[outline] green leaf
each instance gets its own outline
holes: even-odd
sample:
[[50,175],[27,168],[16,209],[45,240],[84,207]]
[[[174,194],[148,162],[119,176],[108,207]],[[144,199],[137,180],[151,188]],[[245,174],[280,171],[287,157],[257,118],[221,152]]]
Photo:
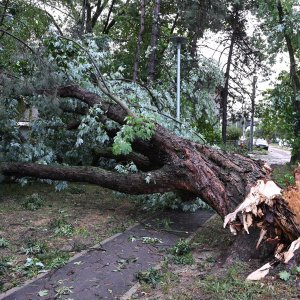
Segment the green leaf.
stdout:
[[48,290],[44,289],[46,290],[41,290],[38,292],[38,296],[41,297],[47,296],[48,294]]
[[288,281],[290,279],[291,275],[289,272],[285,271],[281,271],[279,274],[280,279],[285,280],[283,281]]

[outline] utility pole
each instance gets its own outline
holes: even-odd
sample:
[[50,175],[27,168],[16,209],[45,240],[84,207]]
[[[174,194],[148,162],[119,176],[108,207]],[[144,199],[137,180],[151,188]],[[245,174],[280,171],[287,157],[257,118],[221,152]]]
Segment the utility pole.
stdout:
[[251,104],[251,118],[250,129],[250,133],[249,150],[252,151],[253,151],[253,140],[254,122],[255,104],[256,90],[257,76],[255,75],[253,76],[252,87]]

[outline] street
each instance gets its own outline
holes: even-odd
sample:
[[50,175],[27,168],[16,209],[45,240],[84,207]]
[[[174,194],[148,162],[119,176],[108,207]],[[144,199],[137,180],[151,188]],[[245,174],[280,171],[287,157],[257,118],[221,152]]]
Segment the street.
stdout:
[[252,158],[256,159],[260,159],[266,161],[269,165],[276,164],[284,164],[290,161],[291,155],[291,151],[289,150],[282,149],[277,146],[275,147],[270,145],[269,147],[268,154],[266,155],[251,155]]

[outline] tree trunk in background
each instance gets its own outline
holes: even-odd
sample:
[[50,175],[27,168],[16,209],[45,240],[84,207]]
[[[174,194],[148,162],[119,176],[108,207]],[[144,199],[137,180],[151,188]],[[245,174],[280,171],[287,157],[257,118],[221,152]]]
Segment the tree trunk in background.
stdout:
[[139,75],[139,66],[141,51],[142,42],[142,38],[145,28],[145,12],[146,0],[141,0],[140,7],[140,14],[141,12],[140,21],[140,28],[138,36],[137,45],[135,54],[134,65],[133,76],[133,80],[135,83],[138,79]]
[[299,76],[297,72],[297,65],[295,57],[295,50],[293,46],[291,38],[285,27],[285,13],[283,9],[281,1],[279,0],[277,3],[277,7],[279,19],[279,24],[284,25],[284,36],[286,44],[288,51],[290,63],[290,75],[292,84],[293,94],[293,98],[294,110],[296,114],[295,117],[295,123],[294,127],[295,141],[293,148],[291,160],[292,163],[300,162],[300,80]]
[[157,58],[157,46],[158,44],[159,26],[160,4],[162,2],[159,0],[154,0],[153,19],[152,24],[151,41],[150,46],[151,48],[149,57],[148,72],[148,82],[152,83],[155,79],[156,74]]
[[106,19],[102,33],[104,34],[108,34],[109,30],[108,25],[109,27],[109,22],[112,11],[115,4],[116,0],[112,0],[111,4],[109,8],[108,14]]
[[86,5],[88,0],[82,0],[82,12],[80,24],[80,29],[79,34],[82,35],[83,35],[85,31],[86,21]]
[[224,86],[221,91],[221,101],[222,121],[222,140],[225,145],[227,141],[227,111],[228,99],[229,87],[230,69],[232,61],[233,51],[235,40],[235,32],[233,32],[231,38],[229,52],[227,60]]

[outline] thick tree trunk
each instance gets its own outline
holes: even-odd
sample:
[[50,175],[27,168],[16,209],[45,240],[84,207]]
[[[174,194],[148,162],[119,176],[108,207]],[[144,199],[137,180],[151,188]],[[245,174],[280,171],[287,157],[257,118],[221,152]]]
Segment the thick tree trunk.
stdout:
[[285,13],[283,9],[282,4],[280,0],[277,0],[277,7],[279,19],[279,24],[283,25],[284,31],[284,36],[286,44],[288,51],[290,63],[290,75],[292,84],[293,94],[293,101],[295,114],[294,131],[296,142],[295,140],[295,145],[293,149],[291,160],[292,164],[300,161],[300,148],[299,144],[300,140],[300,78],[298,74],[296,61],[295,56],[295,50],[293,46],[291,38],[286,28],[285,21]]
[[150,46],[151,46],[148,69],[148,81],[152,83],[155,79],[156,72],[157,58],[157,47],[158,43],[159,27],[159,25],[160,7],[161,1],[159,0],[154,0],[153,19],[152,23],[151,42]]
[[142,38],[145,28],[145,10],[146,0],[141,0],[140,7],[140,14],[141,12],[140,19],[140,28],[138,36],[137,44],[134,62],[133,79],[134,83],[135,82],[138,80],[139,74],[139,67],[141,50],[142,42]]

